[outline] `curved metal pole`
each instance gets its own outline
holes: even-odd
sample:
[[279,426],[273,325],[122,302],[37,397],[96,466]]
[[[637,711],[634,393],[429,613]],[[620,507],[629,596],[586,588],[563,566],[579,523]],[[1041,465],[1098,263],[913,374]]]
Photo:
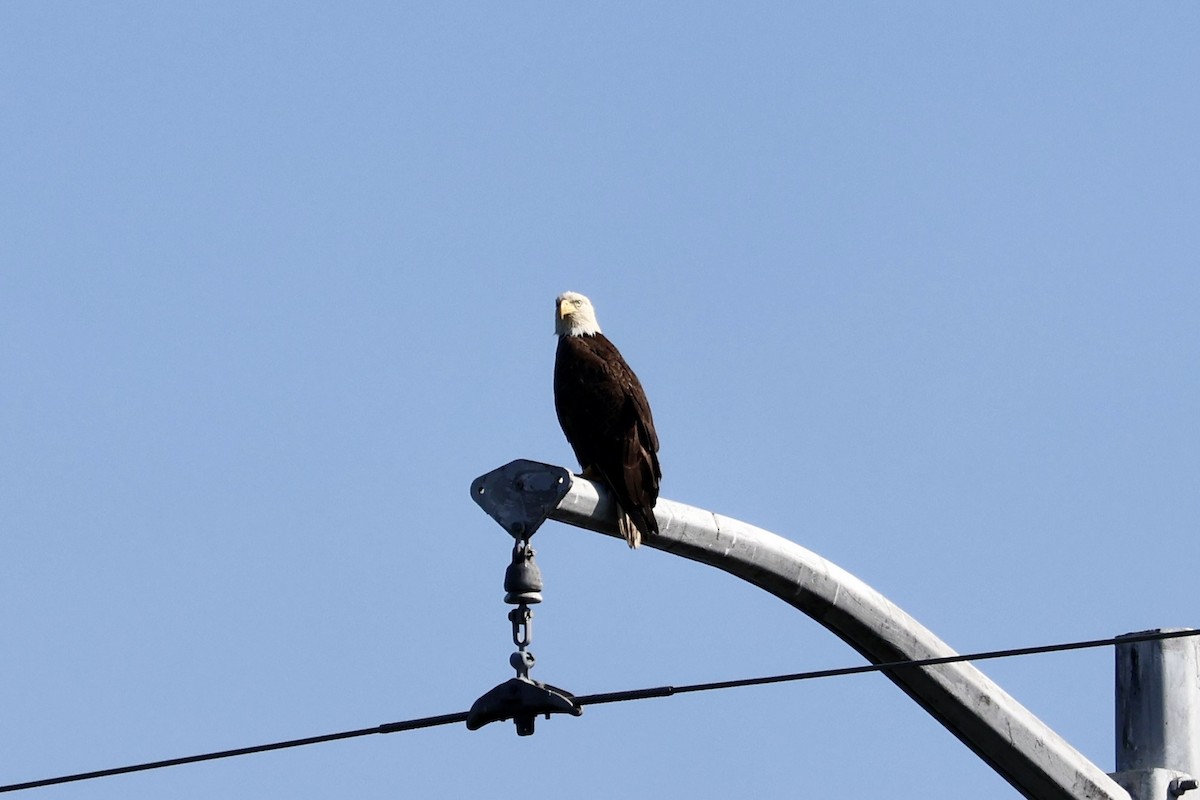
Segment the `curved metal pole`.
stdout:
[[[643,539],[644,545],[722,569],[771,593],[813,618],[875,664],[957,655],[945,643],[867,584],[825,559],[780,536],[729,517],[661,498],[655,510],[661,534]],[[971,664],[964,662],[884,671],[888,677],[1026,797],[1035,800],[1130,800],[1124,789]],[[473,498],[510,533],[533,532],[547,518],[617,537],[614,507],[605,489],[562,468],[529,461],[515,461],[476,480],[472,485]]]

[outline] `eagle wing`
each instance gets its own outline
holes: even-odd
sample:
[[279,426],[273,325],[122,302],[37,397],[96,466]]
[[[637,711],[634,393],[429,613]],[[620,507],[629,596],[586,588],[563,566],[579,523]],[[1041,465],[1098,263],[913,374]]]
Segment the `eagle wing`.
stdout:
[[586,336],[568,336],[560,339],[556,359],[554,386],[556,409],[561,426],[583,469],[595,469],[610,487],[622,509],[642,533],[658,532],[653,512],[658,496],[661,472],[657,454],[659,444],[648,401],[638,378],[612,343],[601,334]]

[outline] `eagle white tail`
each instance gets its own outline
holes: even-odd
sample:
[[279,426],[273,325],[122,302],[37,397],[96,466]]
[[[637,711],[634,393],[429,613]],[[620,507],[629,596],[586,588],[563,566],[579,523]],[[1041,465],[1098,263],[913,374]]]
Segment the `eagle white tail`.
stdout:
[[641,544],[641,535],[639,531],[628,514],[621,510],[618,514],[618,530],[625,539],[631,549],[635,549]]

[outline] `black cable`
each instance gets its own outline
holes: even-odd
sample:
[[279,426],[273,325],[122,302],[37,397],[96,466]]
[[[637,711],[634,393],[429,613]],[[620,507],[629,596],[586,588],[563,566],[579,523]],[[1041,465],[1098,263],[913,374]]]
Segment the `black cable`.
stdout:
[[1177,630],[1125,635],[1118,637],[1030,647],[988,651],[950,656],[882,663],[744,679],[676,686],[665,686],[645,689],[580,696],[575,699],[582,706],[668,696],[686,693],[842,676],[945,664],[1103,647],[1118,644],[1170,639],[1200,635],[1200,630]]
[[[1200,635],[1200,630],[1178,630],[1149,632],[1110,638],[1049,645],[988,651],[950,656],[793,673],[780,675],[678,686],[664,686],[635,690],[578,696],[574,700],[581,706],[669,696],[685,693],[832,677],[971,661],[1103,647],[1119,644],[1179,638]],[[302,746],[375,734],[387,734],[466,721],[467,712],[443,715],[383,724],[379,726],[158,761],[1,786],[0,793],[16,791],[110,776]]]
[[465,721],[467,713],[453,714],[389,723],[374,727],[341,732],[183,757],[45,779],[23,783],[0,786],[0,792],[9,792],[149,770],[198,762],[271,751],[369,735],[391,733]]

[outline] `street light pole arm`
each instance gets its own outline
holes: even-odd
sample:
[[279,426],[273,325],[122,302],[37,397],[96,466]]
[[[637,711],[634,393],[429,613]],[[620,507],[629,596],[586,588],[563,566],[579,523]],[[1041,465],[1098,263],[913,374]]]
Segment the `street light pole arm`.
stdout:
[[[956,656],[956,652],[870,586],[839,567],[787,539],[735,519],[662,498],[654,509],[661,534],[644,538],[642,544],[718,568],[766,590],[813,618],[875,664]],[[1129,793],[968,662],[932,666],[888,669],[887,676],[1026,797],[1035,800],[1129,800]],[[606,489],[556,466],[517,460],[476,480],[471,486],[474,499],[511,533],[516,525],[533,532],[547,518],[617,537],[615,507]]]

